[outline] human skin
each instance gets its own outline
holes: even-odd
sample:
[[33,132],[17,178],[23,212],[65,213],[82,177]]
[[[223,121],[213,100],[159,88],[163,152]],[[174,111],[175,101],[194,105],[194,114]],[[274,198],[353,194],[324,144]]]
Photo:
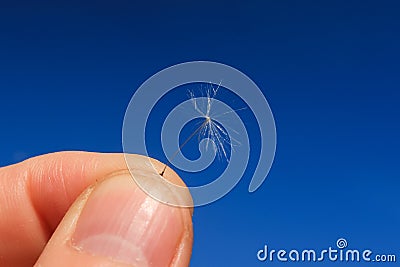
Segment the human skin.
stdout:
[[[29,159],[17,164],[0,168],[0,266],[110,266],[189,266],[193,238],[192,223],[192,209],[175,207],[160,203],[143,192],[135,183],[127,169],[123,154],[111,154],[80,152],[59,152]],[[150,159],[154,168],[150,168],[147,157],[129,154],[130,164],[134,164],[137,174],[147,177],[157,175],[164,165],[156,160]],[[183,186],[183,182],[174,171],[168,168],[163,176],[172,183]]]

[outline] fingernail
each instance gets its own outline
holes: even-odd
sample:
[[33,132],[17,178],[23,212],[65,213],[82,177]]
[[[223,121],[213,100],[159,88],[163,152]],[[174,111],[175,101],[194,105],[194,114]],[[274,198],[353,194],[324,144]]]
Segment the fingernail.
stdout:
[[[184,232],[184,226],[182,213],[180,209],[160,202],[147,195],[136,185],[130,175],[124,175],[105,180],[91,193],[77,222],[75,231],[72,240],[72,244],[75,248],[93,255],[107,257],[114,261],[130,264],[134,266],[169,266],[175,256]],[[140,176],[145,180],[147,174],[151,179],[152,173],[140,172]],[[157,185],[154,190],[166,190]]]

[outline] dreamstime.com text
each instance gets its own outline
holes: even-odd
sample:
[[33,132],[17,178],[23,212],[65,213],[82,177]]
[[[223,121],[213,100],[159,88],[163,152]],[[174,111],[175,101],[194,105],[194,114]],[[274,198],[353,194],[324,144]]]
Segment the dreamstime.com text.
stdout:
[[257,259],[262,262],[322,262],[326,261],[337,262],[370,262],[391,263],[396,262],[396,254],[374,254],[372,250],[366,249],[367,250],[347,249],[348,244],[346,239],[341,238],[336,241],[336,248],[328,247],[330,248],[319,250],[310,249],[298,250],[294,249],[290,250],[280,249],[279,250],[271,249],[266,245],[257,252]]

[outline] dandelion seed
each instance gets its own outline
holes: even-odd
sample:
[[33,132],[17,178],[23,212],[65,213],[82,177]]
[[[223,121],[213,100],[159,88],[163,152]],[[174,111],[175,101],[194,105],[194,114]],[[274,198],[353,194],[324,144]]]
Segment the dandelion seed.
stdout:
[[212,115],[212,106],[221,84],[220,82],[215,88],[211,82],[209,87],[206,91],[206,101],[204,101],[204,97],[200,98],[202,103],[199,102],[199,98],[197,98],[193,91],[189,91],[189,96],[193,104],[195,111],[197,111],[204,120],[198,128],[181,144],[177,150],[171,157],[165,165],[160,175],[163,175],[167,167],[178,154],[185,145],[196,135],[198,135],[198,141],[199,141],[205,138],[207,140],[206,145],[206,151],[209,147],[211,142],[213,143],[212,147],[219,159],[224,159],[229,163],[229,154],[228,147],[232,150],[234,149],[234,142],[239,145],[241,144],[235,139],[229,135],[225,128],[226,127],[237,133],[234,129],[232,129],[225,125],[223,126],[215,119],[226,114],[240,110],[246,109],[247,108],[242,108],[215,115]]

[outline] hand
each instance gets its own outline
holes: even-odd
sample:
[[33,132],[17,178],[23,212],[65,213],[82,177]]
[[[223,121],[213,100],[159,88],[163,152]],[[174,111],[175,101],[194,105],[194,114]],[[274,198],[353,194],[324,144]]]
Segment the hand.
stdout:
[[[61,152],[32,158],[15,165],[0,168],[0,266],[32,266],[36,261],[36,266],[110,266],[188,266],[191,254],[193,238],[191,216],[191,209],[168,206],[153,199],[139,189],[126,169],[125,161],[122,154],[107,154],[80,152]],[[154,169],[147,164],[148,158],[132,154],[131,159],[139,176],[154,175]],[[184,185],[179,177],[169,168],[164,176],[173,183]],[[155,167],[160,170],[164,167],[161,163],[152,160]]]

